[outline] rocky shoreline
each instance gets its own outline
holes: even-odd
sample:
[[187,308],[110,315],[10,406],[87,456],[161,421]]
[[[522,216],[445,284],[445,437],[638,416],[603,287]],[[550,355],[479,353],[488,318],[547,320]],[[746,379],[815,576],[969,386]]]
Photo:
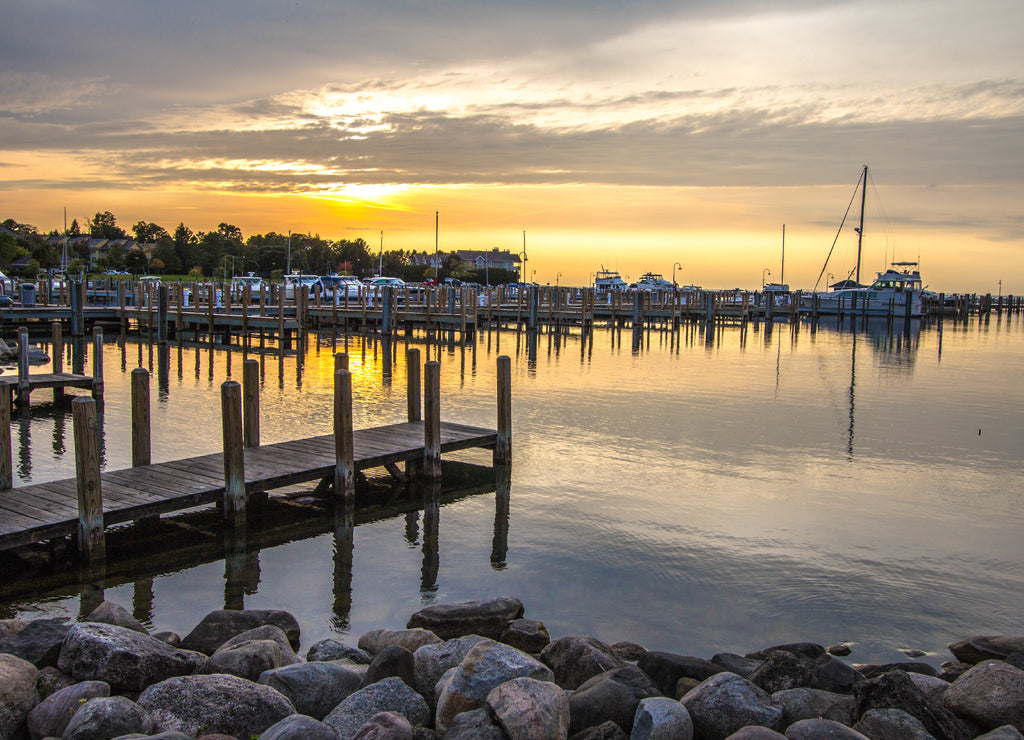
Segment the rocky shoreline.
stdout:
[[973,637],[949,645],[953,658],[938,671],[916,661],[879,666],[850,666],[816,643],[797,643],[770,647],[744,655],[723,653],[705,658],[650,651],[635,643],[606,644],[591,636],[550,637],[542,622],[526,618],[519,599],[502,597],[480,601],[432,606],[413,614],[404,630],[376,629],[360,636],[354,646],[330,638],[312,645],[300,657],[300,628],[292,614],[276,610],[214,611],[186,635],[151,634],[122,607],[105,601],[82,622],[48,619],[0,621],[0,740],[93,740],[155,738],[162,740],[413,740],[481,738],[485,740],[725,740],[814,739],[929,740],[1007,740],[1024,736],[1024,635]]

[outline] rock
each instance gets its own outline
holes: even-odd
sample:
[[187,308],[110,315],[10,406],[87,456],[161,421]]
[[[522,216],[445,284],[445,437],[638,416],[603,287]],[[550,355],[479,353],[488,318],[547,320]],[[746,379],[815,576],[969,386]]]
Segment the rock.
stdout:
[[786,736],[768,728],[757,726],[747,726],[728,736],[727,740],[785,740]]
[[850,645],[845,643],[838,644],[832,645],[827,648],[827,652],[832,655],[842,657],[850,655],[852,651]]
[[14,655],[0,653],[0,738],[14,738],[23,726],[30,711],[40,700],[36,687],[38,669],[30,662]]
[[173,648],[155,638],[121,627],[98,623],[80,623],[72,626],[65,637],[57,666],[78,680],[101,680],[109,684],[114,692],[124,691],[137,692],[169,677],[191,674],[203,661],[203,655]]
[[839,693],[847,693],[852,690],[852,686],[864,678],[857,670],[828,654],[824,647],[815,643],[789,643],[768,648],[747,655],[746,658],[765,661],[770,653],[781,650],[793,654],[813,672],[814,679],[810,687],[822,690]]
[[429,710],[424,699],[399,678],[391,677],[365,687],[347,697],[324,718],[323,722],[335,732],[340,740],[352,740],[366,722],[381,712],[397,712],[407,719],[411,725],[427,725],[430,719]]
[[1007,655],[1004,659],[1004,661],[1016,668],[1024,670],[1024,653],[1014,652]]
[[833,721],[819,718],[802,720],[795,723],[786,729],[785,736],[788,740],[872,740],[854,729]]
[[930,665],[912,661],[892,663],[878,665],[869,664],[855,666],[866,679],[874,678],[887,672],[894,670],[901,670],[907,673],[917,673],[933,677],[937,676],[937,671]]
[[773,698],[782,705],[783,711],[782,727],[787,727],[798,720],[817,718],[829,719],[845,725],[853,725],[854,698],[850,695],[840,694],[808,688],[794,688],[773,693]]
[[393,677],[401,678],[409,687],[415,688],[414,667],[414,660],[413,653],[399,645],[390,645],[382,650],[375,656],[364,677],[364,684],[368,685],[384,678]]
[[36,705],[29,713],[27,719],[27,727],[30,737],[34,740],[51,736],[58,737],[62,735],[75,712],[89,700],[93,698],[110,696],[110,685],[101,681],[84,681],[59,690]]
[[105,740],[132,733],[147,735],[153,730],[154,724],[150,715],[135,703],[122,696],[92,698],[85,702],[71,718],[62,736],[62,740]]
[[590,678],[569,696],[570,714],[570,733],[577,733],[584,729],[612,720],[627,733],[631,732],[636,711],[642,699],[661,696],[648,675],[635,666],[627,664]]
[[339,641],[332,639],[325,639],[313,645],[308,651],[306,657],[307,661],[325,661],[341,659],[348,659],[354,662],[369,665],[373,659],[372,655],[358,648],[346,645]]
[[413,740],[441,740],[441,736],[432,729],[424,727],[414,726],[413,729]]
[[414,653],[419,648],[424,645],[440,643],[441,639],[431,631],[423,629],[391,630],[375,629],[361,635],[357,643],[359,648],[372,656],[391,645],[399,645]]
[[414,652],[414,687],[427,701],[432,710],[436,707],[435,687],[446,671],[458,666],[472,647],[486,638],[476,635],[469,635],[454,639],[422,646]]
[[420,628],[429,630],[443,640],[471,634],[476,634],[495,640],[499,640],[507,622],[521,618],[525,608],[520,600],[510,597],[498,597],[490,599],[458,603],[432,605],[413,614],[407,624],[407,628]]
[[550,634],[543,623],[535,620],[525,619],[514,619],[507,622],[501,633],[499,641],[527,653],[538,654],[550,643]]
[[683,656],[665,652],[648,651],[639,658],[637,666],[644,671],[662,694],[668,697],[674,697],[679,679],[684,678],[695,679],[697,683],[723,670],[720,666],[700,658]]
[[373,717],[361,727],[353,740],[412,740],[413,736],[411,725],[405,717],[395,712],[381,712]]
[[201,621],[181,642],[182,649],[195,651],[210,655],[225,642],[231,638],[261,625],[270,624],[276,625],[284,631],[293,649],[297,649],[300,637],[299,624],[289,612],[278,610],[217,610],[205,616]]
[[15,634],[25,628],[29,623],[29,621],[21,619],[4,619],[0,621],[0,641],[10,635]]
[[646,648],[634,642],[628,641],[619,641],[610,646],[614,654],[622,660],[628,662],[637,662],[643,654],[647,652]]
[[437,704],[435,715],[435,729],[443,734],[448,725],[457,714],[483,706],[491,690],[503,683],[516,678],[525,677],[545,681],[553,681],[553,674],[549,668],[531,656],[504,644],[485,639],[475,644],[456,667],[439,682]]
[[88,622],[96,622],[110,624],[133,630],[148,635],[148,629],[123,607],[115,603],[104,600],[84,620]]
[[748,725],[757,725],[779,730],[782,721],[783,711],[781,703],[758,687],[736,674],[724,672],[713,675],[692,690],[681,700],[693,719],[696,736],[710,740],[720,740]]
[[362,681],[359,675],[341,666],[327,662],[314,662],[295,664],[266,671],[257,678],[259,683],[274,688],[291,701],[296,711],[300,714],[321,720],[346,698],[362,687]]
[[951,684],[943,679],[933,676],[917,673],[907,673],[913,684],[927,696],[935,700],[940,701],[943,694]]
[[228,674],[255,682],[264,671],[278,668],[285,664],[279,644],[271,640],[250,640],[227,649],[219,649],[202,663],[196,672],[200,674]]
[[151,714],[159,731],[179,731],[191,736],[221,732],[241,737],[257,736],[276,723],[295,712],[291,702],[279,692],[268,686],[256,684],[234,676],[219,674],[174,677],[150,686],[141,693],[137,703]]
[[62,672],[54,666],[49,666],[40,670],[37,680],[36,686],[41,700],[45,699],[57,691],[72,685],[76,683],[75,679],[71,676]]
[[1006,725],[983,735],[976,736],[975,740],[1024,740],[1024,736],[1017,730],[1011,726]]
[[191,740],[193,739],[183,733],[175,731],[159,732],[153,735],[147,735],[135,733],[121,736],[113,740]]
[[745,678],[762,665],[764,661],[750,658],[732,653],[720,653],[713,656],[711,660],[712,663],[721,667],[726,671],[734,673]]
[[30,662],[37,668],[42,668],[57,665],[62,643],[70,627],[63,619],[36,619],[31,621],[21,629],[0,640],[0,653],[10,654]]
[[485,700],[510,740],[566,740],[570,725],[570,711],[569,700],[564,691],[552,682],[540,681],[530,678],[516,678],[499,685],[490,691]]
[[574,690],[590,678],[612,669],[629,665],[616,655],[611,647],[593,637],[585,636],[568,636],[553,641],[541,652],[540,660],[553,671],[556,684],[565,689]]
[[664,697],[653,697],[641,699],[634,718],[630,740],[692,740],[694,732],[693,722],[686,708],[678,701]]
[[935,740],[920,721],[900,709],[876,709],[866,712],[852,728],[872,740]]
[[747,680],[769,693],[797,688],[809,688],[817,684],[813,662],[807,661],[790,652],[783,650],[776,650],[768,653],[762,665],[747,676]]
[[854,687],[855,705],[854,716],[859,718],[872,709],[900,709],[921,721],[928,732],[938,740],[968,740],[971,736],[965,725],[940,703],[927,697],[910,679],[905,672],[894,670],[873,679],[863,681]]
[[1024,652],[1024,635],[1003,635],[1001,636],[979,636],[948,644],[949,649],[957,660],[964,663],[975,664],[985,660],[995,659],[1000,660],[1014,652]]
[[942,699],[944,706],[960,717],[968,718],[987,730],[1010,724],[1024,733],[1024,672],[1000,660],[983,661],[958,678],[945,692]]
[[181,637],[177,633],[170,631],[163,631],[161,632],[153,633],[151,636],[173,647],[180,647],[181,641]]
[[941,664],[941,670],[938,677],[950,684],[974,666],[974,663],[964,663],[953,661],[948,661]]
[[225,641],[215,652],[232,649],[247,642],[257,640],[270,640],[275,642],[280,646],[283,665],[289,665],[301,662],[301,658],[296,655],[288,637],[282,629],[276,625],[268,624],[248,630]]
[[610,720],[599,725],[587,728],[571,736],[569,740],[629,740],[629,736],[615,723]]
[[486,708],[478,708],[478,709],[461,713],[455,717],[452,723],[447,729],[443,736],[444,740],[508,740],[508,736]]
[[337,740],[337,735],[333,730],[314,718],[300,714],[293,714],[276,723],[259,735],[258,740]]

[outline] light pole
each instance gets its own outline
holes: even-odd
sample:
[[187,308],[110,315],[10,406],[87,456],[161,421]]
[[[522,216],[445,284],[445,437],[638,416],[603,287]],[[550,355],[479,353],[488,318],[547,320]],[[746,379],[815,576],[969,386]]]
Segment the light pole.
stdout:
[[288,234],[287,247],[287,256],[286,269],[285,274],[287,275],[291,273],[290,266],[290,262],[291,240],[291,233],[289,230]]
[[556,275],[556,289],[559,285],[559,282],[561,274],[563,273],[559,272]]
[[766,275],[770,276],[771,274],[770,269],[768,268],[764,268],[762,276],[762,289],[764,289],[765,285],[765,277]]
[[675,273],[677,266],[681,271],[682,267],[683,266],[679,263],[677,262],[673,264],[672,282],[674,287],[676,286]]
[[523,248],[520,253],[522,260],[520,270],[520,282],[525,282],[526,270],[527,262],[528,260],[526,248],[526,232],[524,229],[523,234]]
[[380,247],[379,260],[378,277],[383,277],[382,270],[382,264],[383,242],[383,229],[380,232]]
[[533,269],[532,268],[531,273],[530,282],[533,283],[534,281],[534,276],[537,270]]
[[828,288],[831,287],[832,282],[835,276],[831,273],[827,273],[827,283],[826,287]]

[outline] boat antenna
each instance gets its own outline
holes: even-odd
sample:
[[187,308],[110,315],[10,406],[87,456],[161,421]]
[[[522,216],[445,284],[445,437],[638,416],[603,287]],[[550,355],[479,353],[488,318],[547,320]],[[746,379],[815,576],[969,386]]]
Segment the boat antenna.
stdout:
[[861,191],[861,204],[859,228],[857,229],[858,239],[857,259],[856,268],[856,281],[859,288],[860,284],[860,278],[861,256],[864,222],[864,215],[865,207],[868,166],[864,165],[862,177],[863,181]]
[[842,219],[825,261],[814,286],[814,290],[816,290],[827,268],[828,262],[833,252],[852,205],[857,192],[856,187]]

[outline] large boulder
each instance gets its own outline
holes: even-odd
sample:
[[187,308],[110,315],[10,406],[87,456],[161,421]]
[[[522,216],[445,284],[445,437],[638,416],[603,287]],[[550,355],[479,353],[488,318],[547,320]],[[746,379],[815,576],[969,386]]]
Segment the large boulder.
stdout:
[[137,734],[148,735],[154,728],[153,718],[137,704],[122,696],[92,698],[87,701],[74,713],[62,735],[62,740],[105,740],[129,734]]
[[865,664],[857,665],[857,669],[865,679],[873,678],[893,670],[901,670],[908,674],[915,673],[933,677],[937,676],[937,672],[935,668],[930,665],[914,661],[903,661],[899,662],[882,664]]
[[783,650],[776,650],[768,653],[763,663],[746,677],[751,683],[770,693],[797,688],[810,688],[816,684],[816,674],[814,663],[801,658],[790,652]]
[[279,721],[260,734],[258,740],[338,740],[335,732],[321,722],[309,716],[301,714],[294,714]]
[[638,706],[643,699],[660,696],[659,692],[646,674],[637,667],[628,664],[590,678],[569,696],[571,722],[570,733],[575,733],[611,720],[627,733],[631,733]]
[[443,735],[444,740],[510,740],[503,729],[487,708],[482,707],[475,710],[464,712],[456,716]]
[[438,643],[442,640],[430,630],[415,628],[414,629],[398,630],[375,629],[361,635],[357,643],[359,649],[374,656],[385,648],[392,645],[398,645],[414,653],[419,648],[425,645]]
[[1,640],[12,634],[14,634],[22,630],[29,624],[29,620],[17,619],[0,619],[0,640]]
[[746,725],[760,725],[775,730],[781,729],[783,713],[782,704],[764,691],[747,680],[735,674],[724,672],[713,675],[687,693],[681,700],[693,719],[696,735],[707,740],[722,740]]
[[366,722],[379,713],[393,711],[405,717],[411,725],[428,725],[430,717],[429,709],[424,699],[400,679],[392,677],[367,686],[353,693],[342,701],[322,721],[337,734],[339,740],[352,740]]
[[570,725],[570,707],[566,692],[550,681],[540,681],[530,678],[516,678],[501,684],[488,693],[486,700],[497,719],[511,740],[566,740]]
[[198,667],[197,674],[224,674],[233,675],[255,682],[263,672],[287,665],[279,644],[272,640],[248,640],[230,648],[217,650]]
[[636,665],[649,676],[654,684],[665,697],[675,697],[676,686],[681,678],[689,678],[698,683],[715,674],[724,671],[721,667],[700,658],[655,651],[649,651],[640,656]]
[[978,636],[947,644],[948,648],[957,660],[964,663],[975,664],[985,660],[1002,660],[1012,653],[1017,652],[1024,653],[1024,635],[1001,635],[999,636]]
[[764,662],[764,661],[732,653],[718,653],[711,658],[711,662],[729,672],[731,672],[746,678]]
[[123,607],[113,602],[103,600],[83,621],[111,624],[143,633],[148,634],[147,628]]
[[490,640],[483,640],[472,647],[458,666],[454,669],[439,683],[435,725],[436,729],[443,734],[446,727],[457,714],[483,706],[490,691],[505,682],[516,678],[525,677],[545,681],[553,681],[553,674],[549,668],[529,655],[507,645]]
[[666,697],[642,698],[635,715],[630,740],[692,740],[694,733],[694,726],[688,711],[680,702]]
[[541,652],[540,660],[553,671],[556,684],[565,689],[574,690],[589,679],[609,670],[626,666],[627,662],[618,657],[610,646],[593,637],[587,636],[566,636],[553,641]]
[[99,623],[80,623],[72,626],[65,637],[58,663],[60,670],[71,675],[77,680],[98,680],[107,682],[114,691],[138,692],[150,685],[171,677],[190,674],[204,661],[204,655],[174,648],[159,640],[127,628]]
[[362,681],[359,675],[342,666],[327,662],[313,662],[296,664],[266,671],[258,677],[258,682],[276,689],[291,701],[297,712],[321,720],[346,698],[362,687]]
[[944,693],[942,699],[944,706],[959,716],[975,722],[987,730],[1009,724],[1024,733],[1024,672],[1002,661],[991,660],[981,662],[957,679]]
[[535,620],[522,618],[511,620],[506,624],[498,640],[529,654],[539,654],[550,642],[550,633],[542,622]]
[[349,646],[337,640],[329,638],[320,641],[311,646],[307,652],[306,661],[328,661],[346,659],[358,663],[369,665],[373,659],[372,655],[356,647]]
[[38,668],[56,666],[63,641],[71,626],[63,620],[64,619],[36,619],[29,622],[24,627],[0,640],[0,652],[16,656],[31,663]]
[[900,709],[874,709],[865,713],[852,728],[872,740],[935,740],[920,721]]
[[860,672],[827,652],[821,644],[809,643],[792,643],[775,646],[747,654],[748,659],[766,661],[771,653],[781,651],[790,653],[800,660],[813,674],[813,679],[808,687],[838,693],[851,693],[853,685],[864,679]]
[[425,698],[432,709],[436,707],[435,688],[438,682],[447,671],[459,665],[469,651],[478,643],[486,639],[477,635],[468,635],[454,639],[422,646],[414,652],[414,688]]
[[413,653],[399,645],[390,645],[376,655],[368,668],[364,678],[364,684],[370,684],[389,677],[398,677],[411,687],[415,688],[414,669],[414,660]]
[[872,739],[853,729],[831,720],[818,718],[798,721],[786,729],[785,736],[788,740],[872,740]]
[[765,727],[752,725],[743,728],[728,736],[725,740],[786,740],[786,736],[780,733]]
[[286,633],[279,626],[272,624],[266,624],[250,629],[231,638],[224,642],[216,651],[220,651],[232,649],[247,642],[257,640],[269,640],[277,643],[280,647],[283,665],[289,665],[300,662],[301,658],[297,656]]
[[299,625],[294,616],[283,610],[217,610],[205,616],[200,622],[181,642],[182,649],[195,651],[210,655],[225,642],[231,638],[261,625],[274,624],[284,631],[293,649],[298,649],[300,637]]
[[1016,729],[1010,725],[1006,725],[976,737],[975,740],[1024,740],[1024,736]]
[[36,683],[39,671],[31,662],[13,655],[0,653],[0,738],[13,738],[24,725],[29,712],[39,701]]
[[110,687],[105,681],[83,681],[56,691],[38,704],[28,713],[27,726],[30,737],[36,740],[40,738],[61,736],[76,711],[88,701],[93,698],[110,696]]
[[144,689],[137,703],[151,714],[159,731],[178,731],[194,737],[206,734],[220,733],[247,738],[261,733],[277,722],[296,712],[291,702],[279,692],[271,687],[254,683],[234,676],[217,674],[184,676],[168,679]]
[[363,724],[353,740],[413,740],[413,729],[408,720],[400,714],[388,711],[379,713]]
[[820,718],[829,719],[845,725],[853,725],[854,698],[850,695],[842,694],[807,688],[795,688],[772,693],[773,698],[781,704],[783,709],[782,727],[787,727],[795,722],[805,719]]
[[477,634],[498,641],[506,625],[509,621],[521,618],[525,612],[521,600],[510,597],[499,597],[489,599],[458,603],[432,605],[421,610],[412,615],[407,624],[407,628],[421,628],[429,630],[443,640],[471,634]]
[[900,709],[919,720],[936,740],[968,740],[971,736],[967,726],[939,702],[925,695],[910,679],[904,671],[894,670],[873,679],[863,681],[854,686],[855,705],[854,716],[858,718],[873,709]]

